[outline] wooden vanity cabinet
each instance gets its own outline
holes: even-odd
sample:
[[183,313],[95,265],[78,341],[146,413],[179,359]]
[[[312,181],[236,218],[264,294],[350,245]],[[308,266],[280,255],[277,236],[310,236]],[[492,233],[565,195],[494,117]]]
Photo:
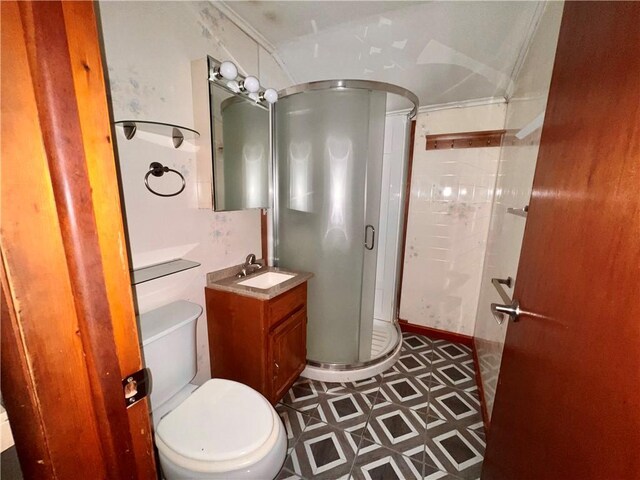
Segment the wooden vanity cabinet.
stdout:
[[306,362],[307,284],[306,282],[273,298],[265,300],[210,288],[205,288],[210,358],[212,377],[234,380],[248,385],[261,393],[273,404],[277,403],[284,395],[302,372]]

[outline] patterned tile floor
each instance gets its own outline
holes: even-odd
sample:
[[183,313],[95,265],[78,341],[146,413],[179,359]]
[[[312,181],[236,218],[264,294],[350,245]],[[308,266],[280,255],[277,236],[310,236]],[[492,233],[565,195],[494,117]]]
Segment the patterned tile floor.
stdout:
[[471,350],[464,345],[413,334],[403,334],[402,355],[394,367],[371,379],[353,383],[326,383],[300,378],[276,407],[288,433],[288,456],[277,479],[331,480],[364,479],[370,480],[417,479],[479,479],[485,446],[485,439]]

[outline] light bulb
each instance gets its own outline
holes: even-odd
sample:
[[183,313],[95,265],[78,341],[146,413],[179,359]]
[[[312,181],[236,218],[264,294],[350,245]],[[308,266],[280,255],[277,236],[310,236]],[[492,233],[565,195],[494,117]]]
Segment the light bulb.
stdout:
[[278,95],[277,91],[271,88],[267,89],[266,89],[262,95],[262,96],[267,102],[271,104],[275,103],[278,99]]
[[236,93],[239,93],[241,90],[238,82],[234,80],[227,82],[226,84],[229,89]]
[[247,91],[251,93],[255,93],[259,91],[260,87],[260,85],[259,81],[256,77],[252,76],[247,76],[249,77],[246,77],[242,85],[243,88]]
[[225,61],[221,63],[219,68],[219,72],[222,77],[228,80],[234,80],[238,76],[238,72],[237,68],[234,63],[229,61]]

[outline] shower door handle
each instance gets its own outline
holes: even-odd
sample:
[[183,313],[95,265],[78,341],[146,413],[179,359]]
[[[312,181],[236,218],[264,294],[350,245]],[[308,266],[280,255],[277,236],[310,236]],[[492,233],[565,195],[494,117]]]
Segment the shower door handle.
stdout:
[[[375,228],[371,225],[370,224],[365,226],[365,241],[364,245],[367,250],[373,250],[373,249],[375,245]],[[371,241],[371,245],[368,244],[367,236],[367,234],[370,228],[371,229],[372,235]]]

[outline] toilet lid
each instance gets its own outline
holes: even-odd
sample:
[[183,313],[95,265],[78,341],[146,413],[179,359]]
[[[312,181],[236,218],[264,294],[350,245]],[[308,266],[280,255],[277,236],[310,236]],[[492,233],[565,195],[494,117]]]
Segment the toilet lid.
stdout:
[[228,380],[213,379],[206,382],[177,407],[161,419],[155,432],[166,445],[181,456],[196,460],[207,461],[220,461],[233,459],[249,454],[263,445],[268,439],[274,427],[272,407],[263,396],[254,390],[242,384]]

